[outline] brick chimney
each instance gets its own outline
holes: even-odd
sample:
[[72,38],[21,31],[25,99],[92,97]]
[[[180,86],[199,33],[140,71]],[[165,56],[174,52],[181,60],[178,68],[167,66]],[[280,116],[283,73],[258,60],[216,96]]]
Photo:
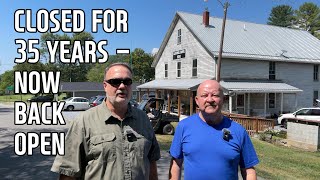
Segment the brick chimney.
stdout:
[[209,11],[206,9],[203,13],[203,23],[205,27],[209,26]]

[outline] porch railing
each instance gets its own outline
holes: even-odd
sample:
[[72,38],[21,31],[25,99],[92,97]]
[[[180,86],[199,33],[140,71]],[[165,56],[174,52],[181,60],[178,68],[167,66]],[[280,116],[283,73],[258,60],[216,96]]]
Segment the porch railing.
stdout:
[[246,115],[238,114],[229,114],[225,113],[223,114],[236,122],[237,122],[243,126],[246,130],[250,136],[252,136],[257,133],[262,132],[267,129],[272,128],[273,130],[274,126],[274,121],[273,119],[269,119],[258,117],[250,117]]

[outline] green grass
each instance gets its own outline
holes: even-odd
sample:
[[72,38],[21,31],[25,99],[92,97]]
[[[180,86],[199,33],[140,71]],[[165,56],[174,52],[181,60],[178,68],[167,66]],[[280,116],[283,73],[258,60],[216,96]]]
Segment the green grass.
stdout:
[[279,146],[262,141],[256,139],[252,139],[255,148],[260,160],[259,164],[256,168],[258,175],[264,178],[269,179],[319,179],[320,175],[320,152],[308,152],[298,149],[281,146]]
[[26,103],[27,99],[28,99],[34,96],[35,95],[28,94],[26,95],[4,95],[0,96],[0,102],[8,102],[21,101],[25,101]]
[[[260,162],[256,167],[257,172],[258,176],[267,179],[277,179],[281,180],[286,179],[319,179],[320,175],[320,152],[309,152],[293,148],[286,147],[272,144],[253,138],[251,138],[259,158]],[[160,146],[161,150],[169,150],[173,137],[174,136],[168,135],[161,135],[157,134],[156,136]]]
[[[22,101],[27,102],[27,99],[29,99],[35,95],[29,94],[24,94],[22,95],[1,95],[0,98],[0,102],[7,102]],[[63,93],[57,98],[60,100],[67,95],[64,93]]]
[[164,135],[156,134],[156,137],[157,139],[161,150],[165,150],[166,151],[170,149],[171,144],[173,137],[173,135]]

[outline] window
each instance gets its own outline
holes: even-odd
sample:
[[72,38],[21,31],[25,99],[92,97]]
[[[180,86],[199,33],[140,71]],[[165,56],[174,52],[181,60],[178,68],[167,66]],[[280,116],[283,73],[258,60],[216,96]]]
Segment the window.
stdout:
[[269,93],[269,108],[275,108],[275,93]]
[[185,54],[186,50],[184,48],[183,50],[175,51],[173,53],[173,60],[178,59],[185,58]]
[[316,89],[313,94],[313,104],[314,106],[318,106],[318,102],[317,100],[319,97],[318,96],[318,92]]
[[177,44],[181,44],[181,29],[178,29],[177,43]]
[[276,68],[275,67],[275,62],[269,62],[269,79],[271,80],[275,80],[276,79],[275,72]]
[[313,78],[314,81],[318,81],[318,75],[319,67],[318,69],[319,66],[318,65],[314,65],[314,69]]
[[177,77],[180,78],[181,76],[181,62],[177,62]]
[[168,64],[165,64],[165,78],[169,77],[168,76]]
[[197,77],[197,59],[193,59],[192,70],[192,77]]

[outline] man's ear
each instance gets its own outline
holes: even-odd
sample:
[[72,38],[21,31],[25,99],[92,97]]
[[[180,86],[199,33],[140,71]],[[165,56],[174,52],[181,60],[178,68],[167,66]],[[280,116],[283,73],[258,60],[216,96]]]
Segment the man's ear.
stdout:
[[199,106],[198,103],[198,98],[199,97],[195,96],[195,101],[198,106]]

